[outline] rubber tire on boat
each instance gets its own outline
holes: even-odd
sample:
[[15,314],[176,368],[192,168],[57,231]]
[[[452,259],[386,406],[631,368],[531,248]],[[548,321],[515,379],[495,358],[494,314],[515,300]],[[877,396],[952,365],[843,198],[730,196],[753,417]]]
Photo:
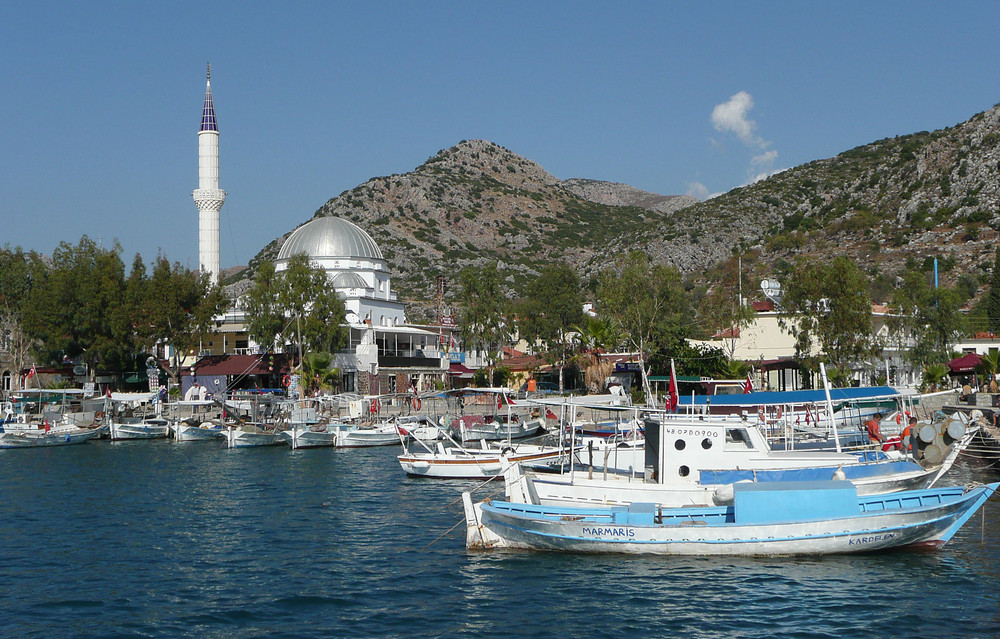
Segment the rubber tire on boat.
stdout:
[[509,446],[506,446],[502,448],[500,452],[502,456],[503,455],[509,453],[513,453],[515,452],[513,448]]

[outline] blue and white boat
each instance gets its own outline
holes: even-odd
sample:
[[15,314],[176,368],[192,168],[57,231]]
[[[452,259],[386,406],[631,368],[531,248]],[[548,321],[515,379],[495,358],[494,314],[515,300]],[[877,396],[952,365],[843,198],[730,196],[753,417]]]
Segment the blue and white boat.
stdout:
[[897,450],[866,449],[834,451],[820,450],[773,450],[759,426],[736,417],[708,419],[687,416],[664,415],[646,420],[644,446],[630,445],[588,449],[577,455],[577,463],[562,473],[534,473],[510,464],[504,467],[507,500],[526,504],[614,506],[646,501],[662,507],[726,505],[732,500],[732,484],[739,482],[779,482],[843,478],[853,482],[862,496],[930,487],[947,472],[972,438],[973,428],[961,429],[958,440],[942,436],[941,445],[948,448],[940,459],[931,460],[921,457],[923,451],[918,444],[916,457]]
[[847,481],[735,484],[732,506],[663,508],[649,502],[602,508],[557,507],[489,501],[473,504],[469,492],[463,493],[468,549],[512,548],[582,552],[696,555],[777,555],[869,552],[901,547],[937,547],[945,544],[997,489],[998,484],[905,491],[889,495],[858,497],[856,486]]

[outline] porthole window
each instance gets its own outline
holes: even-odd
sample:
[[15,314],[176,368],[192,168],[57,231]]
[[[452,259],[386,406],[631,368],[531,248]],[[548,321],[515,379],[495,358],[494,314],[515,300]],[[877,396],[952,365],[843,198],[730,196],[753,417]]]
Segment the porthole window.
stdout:
[[703,449],[707,450],[711,448],[712,446],[712,441],[710,438],[706,438],[702,440],[701,444]]
[[690,474],[690,470],[688,466],[684,465],[680,466],[678,471],[680,476],[682,477],[686,477]]
[[684,450],[686,443],[683,439],[677,439],[675,442],[675,449],[679,451]]

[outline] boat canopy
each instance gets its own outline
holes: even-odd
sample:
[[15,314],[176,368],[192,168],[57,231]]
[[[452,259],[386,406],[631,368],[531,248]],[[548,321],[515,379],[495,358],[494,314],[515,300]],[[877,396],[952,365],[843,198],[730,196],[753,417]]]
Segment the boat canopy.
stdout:
[[[679,406],[691,406],[692,402],[697,406],[709,405],[714,406],[740,406],[793,405],[818,404],[827,400],[824,390],[798,390],[794,391],[763,391],[744,394],[724,395],[680,395]],[[868,400],[900,397],[905,394],[901,391],[887,386],[869,387],[831,388],[830,393],[831,400],[837,402]]]

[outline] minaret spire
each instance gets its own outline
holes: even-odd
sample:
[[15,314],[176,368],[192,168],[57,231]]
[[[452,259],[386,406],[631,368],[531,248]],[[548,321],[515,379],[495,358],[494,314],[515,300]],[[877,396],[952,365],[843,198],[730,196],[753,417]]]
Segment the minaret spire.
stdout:
[[216,118],[210,82],[211,68],[208,63],[206,75],[206,88],[201,125],[198,133],[199,145],[199,187],[191,194],[199,211],[199,263],[201,272],[209,272],[212,283],[218,283],[220,270],[219,231],[219,212],[224,204],[226,193],[219,188],[219,131]]

